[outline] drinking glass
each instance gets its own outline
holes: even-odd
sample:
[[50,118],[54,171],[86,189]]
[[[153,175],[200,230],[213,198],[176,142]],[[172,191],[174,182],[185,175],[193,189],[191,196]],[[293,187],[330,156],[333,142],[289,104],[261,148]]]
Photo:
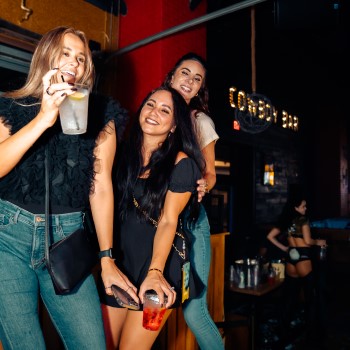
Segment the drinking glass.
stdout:
[[87,128],[88,113],[89,89],[86,85],[77,84],[74,86],[78,89],[74,94],[67,96],[59,107],[60,120],[62,128],[63,133],[71,135],[82,134],[86,132]]

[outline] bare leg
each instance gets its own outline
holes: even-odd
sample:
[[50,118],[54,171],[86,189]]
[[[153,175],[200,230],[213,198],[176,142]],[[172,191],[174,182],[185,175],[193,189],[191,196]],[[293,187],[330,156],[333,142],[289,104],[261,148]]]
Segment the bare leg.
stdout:
[[311,260],[305,260],[297,263],[295,267],[297,272],[297,274],[299,277],[303,277],[307,276],[311,271],[312,273],[312,265]]
[[284,305],[281,310],[281,334],[283,340],[288,336],[289,332],[289,326],[292,319],[300,292],[300,279],[296,268],[293,264],[287,263],[285,280],[283,288],[283,299]]
[[103,317],[104,327],[106,338],[107,350],[117,350],[119,342],[128,310],[125,308],[118,308],[112,307],[102,304],[101,305]]
[[172,310],[167,310],[163,318],[162,325],[158,331],[150,331],[143,328],[142,323],[143,314],[142,311],[128,311],[124,324],[120,342],[119,350],[150,350],[160,332],[161,329],[164,325]]

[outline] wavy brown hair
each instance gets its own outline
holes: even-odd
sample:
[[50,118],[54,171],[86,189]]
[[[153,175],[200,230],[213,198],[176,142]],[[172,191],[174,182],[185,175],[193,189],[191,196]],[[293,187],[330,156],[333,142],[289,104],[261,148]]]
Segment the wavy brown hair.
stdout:
[[55,28],[43,35],[37,46],[32,59],[27,79],[25,85],[19,89],[11,92],[6,93],[6,97],[19,98],[30,96],[41,98],[43,91],[42,78],[49,70],[57,66],[63,47],[63,39],[66,34],[71,34],[75,35],[83,42],[85,49],[85,69],[84,74],[80,80],[76,83],[88,84],[90,88],[93,86],[95,74],[92,58],[87,39],[84,32],[80,31],[68,26],[61,26]]
[[203,79],[202,83],[197,95],[192,98],[189,104],[191,110],[195,110],[203,112],[209,116],[210,114],[208,105],[209,95],[207,83],[207,74],[208,74],[206,61],[199,55],[193,52],[189,52],[181,57],[175,64],[171,70],[167,73],[165,78],[163,84],[171,88],[171,82],[172,78],[175,73],[183,63],[185,61],[190,60],[199,62],[202,66],[205,71],[205,75]]

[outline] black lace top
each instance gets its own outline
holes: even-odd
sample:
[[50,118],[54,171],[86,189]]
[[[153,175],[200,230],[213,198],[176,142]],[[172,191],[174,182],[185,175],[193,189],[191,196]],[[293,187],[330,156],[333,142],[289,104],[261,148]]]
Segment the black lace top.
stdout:
[[[93,152],[99,132],[105,128],[108,133],[107,123],[112,120],[116,123],[118,142],[125,128],[127,120],[127,112],[112,98],[91,93],[89,100],[89,116],[87,133],[80,135],[66,135],[62,133],[59,118],[53,127],[47,130],[26,153],[22,159],[12,171],[0,180],[0,198],[9,201],[34,213],[44,213],[45,192],[44,171],[45,145],[49,144],[50,184],[51,213],[60,213],[77,211],[88,207],[89,201],[89,194],[93,192],[94,169],[93,164],[99,160],[94,157]],[[11,134],[14,134],[29,122],[38,114],[40,107],[38,100],[31,97],[19,100],[0,97],[0,118],[10,129]]]

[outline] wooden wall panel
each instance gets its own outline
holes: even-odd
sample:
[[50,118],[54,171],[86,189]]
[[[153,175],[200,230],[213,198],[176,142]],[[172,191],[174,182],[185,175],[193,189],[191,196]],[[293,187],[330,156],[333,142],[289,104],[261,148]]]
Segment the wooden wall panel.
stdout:
[[[208,305],[208,309],[214,322],[221,322],[225,320],[224,303],[224,284],[225,262],[225,242],[228,232],[224,232],[225,233],[212,234],[210,238],[211,242],[211,258],[210,271],[208,281],[208,292],[207,297]],[[198,350],[198,344],[193,334],[187,325],[184,319],[182,308],[180,307],[172,311],[168,319],[157,340],[160,349],[175,350]]]
[[85,32],[88,38],[101,44],[101,49],[110,50],[115,50],[118,46],[118,29],[119,18],[104,11],[93,5],[82,0],[69,1],[63,0],[58,2],[54,0],[36,1],[32,0],[26,1],[26,6],[33,11],[27,20],[23,20],[26,14],[21,8],[21,0],[12,1],[0,1],[0,15],[2,19],[27,30],[40,34],[42,34],[57,26],[64,25],[72,26]]

